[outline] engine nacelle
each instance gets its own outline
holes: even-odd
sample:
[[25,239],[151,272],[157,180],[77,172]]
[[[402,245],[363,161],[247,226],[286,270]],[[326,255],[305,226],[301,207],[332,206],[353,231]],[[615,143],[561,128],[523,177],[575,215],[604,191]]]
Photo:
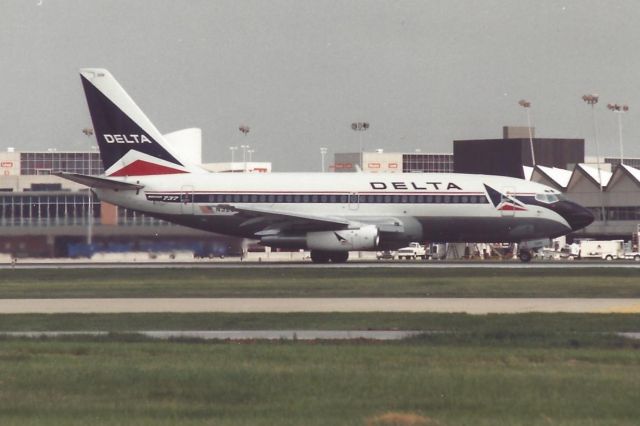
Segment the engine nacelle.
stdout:
[[379,229],[374,225],[368,225],[360,228],[335,231],[328,231],[308,232],[306,236],[306,242],[307,248],[311,250],[332,251],[369,250],[375,249],[379,243]]

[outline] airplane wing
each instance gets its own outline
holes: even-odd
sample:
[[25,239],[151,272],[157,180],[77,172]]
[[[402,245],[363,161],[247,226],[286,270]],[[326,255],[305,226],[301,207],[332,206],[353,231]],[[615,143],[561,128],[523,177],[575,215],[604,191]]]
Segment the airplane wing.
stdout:
[[263,229],[255,234],[258,236],[273,235],[285,230],[308,231],[337,230],[348,228],[352,221],[337,217],[324,217],[294,213],[269,209],[239,207],[223,204],[217,206],[229,211],[237,212],[241,215],[247,218],[240,226],[261,228]]
[[94,188],[96,188],[126,190],[138,190],[144,187],[144,185],[135,184],[131,183],[118,181],[99,177],[75,173],[61,172],[53,173],[53,174],[60,177]]
[[391,217],[378,217],[348,218],[333,216],[321,216],[293,213],[286,211],[276,211],[271,209],[249,208],[222,204],[217,207],[230,211],[237,212],[247,218],[240,226],[262,228],[254,234],[259,237],[278,234],[283,231],[316,231],[337,230],[360,227],[364,225],[375,225],[382,233],[399,233],[404,232],[404,224],[401,220]]

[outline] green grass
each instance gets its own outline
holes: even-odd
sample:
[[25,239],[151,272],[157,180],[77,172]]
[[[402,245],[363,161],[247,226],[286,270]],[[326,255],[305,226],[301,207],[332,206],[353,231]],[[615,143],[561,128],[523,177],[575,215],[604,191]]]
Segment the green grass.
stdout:
[[[368,425],[368,420],[388,414],[425,419],[427,425],[635,425],[640,417],[640,343],[614,334],[623,331],[640,331],[640,314],[551,314],[479,315],[422,313],[258,314],[197,314],[110,314],[0,315],[0,331],[97,330],[114,332],[109,337],[44,339],[0,338],[0,425],[299,425]],[[470,269],[238,269],[215,270],[154,269],[98,270],[6,270],[0,280],[0,297],[295,297],[358,296],[405,297],[428,296],[453,297],[640,297],[639,273],[630,269],[556,269],[506,270]],[[223,330],[227,329],[399,329],[424,330],[432,333],[400,342],[250,342],[152,341],[129,333],[136,330]]]
[[465,269],[383,268],[361,269],[328,268],[312,269],[290,268],[240,268],[234,269],[125,269],[5,270],[0,278],[0,298],[137,297],[640,297],[640,270],[628,268],[530,269],[489,269],[483,268]]
[[84,425],[88,424],[191,425],[364,425],[367,419],[389,412],[413,413],[443,425],[555,425],[636,424],[640,414],[637,398],[640,380],[640,352],[630,348],[602,347],[575,348],[571,347],[534,348],[515,345],[483,345],[465,346],[419,341],[378,344],[350,343],[336,344],[276,343],[230,344],[209,344],[132,341],[38,341],[10,340],[0,344],[0,423],[4,425]]

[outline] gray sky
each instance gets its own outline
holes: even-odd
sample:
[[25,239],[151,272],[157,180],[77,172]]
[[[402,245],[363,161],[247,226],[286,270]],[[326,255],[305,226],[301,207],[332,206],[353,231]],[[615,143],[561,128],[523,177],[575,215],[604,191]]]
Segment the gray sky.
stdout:
[[[521,97],[532,101],[532,117],[538,137],[586,137],[588,153],[594,153],[592,116],[580,96],[593,91],[602,97],[597,109],[601,151],[615,156],[618,152],[616,116],[605,108],[607,102],[629,103],[631,110],[624,118],[625,154],[639,156],[640,115],[640,4],[635,0],[530,0],[433,0],[413,1],[331,0],[191,0],[180,1],[158,0],[0,0],[0,150],[12,146],[21,151],[50,148],[84,150],[93,144],[80,131],[90,123],[77,70],[81,67],[107,67],[163,133],[194,126],[203,128],[203,155],[206,162],[230,160],[229,146],[248,143],[255,148],[254,161],[272,161],[276,171],[319,170],[321,145],[331,152],[357,150],[359,136],[349,128],[352,121],[365,120],[372,124],[364,136],[365,147],[397,151],[451,152],[453,139],[501,137],[501,125],[525,125],[527,116],[517,102]],[[246,138],[237,129],[242,122],[252,127]]]

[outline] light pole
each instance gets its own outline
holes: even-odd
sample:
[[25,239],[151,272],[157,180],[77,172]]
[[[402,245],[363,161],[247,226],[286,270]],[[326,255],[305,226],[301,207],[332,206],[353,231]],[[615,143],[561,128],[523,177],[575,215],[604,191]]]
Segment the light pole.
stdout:
[[[249,149],[249,145],[242,145],[240,146],[243,151],[243,160],[244,166],[243,171],[245,172],[247,171],[246,154],[246,150]],[[246,125],[243,124],[238,127],[239,131],[245,135],[245,138],[247,136],[250,130],[250,126]]]
[[[93,193],[91,188],[89,188],[88,198],[87,215],[87,245],[90,246],[92,245],[93,237]],[[82,129],[83,134],[89,137],[93,136],[94,131],[91,127]],[[89,154],[89,165],[88,169],[89,175],[92,175],[92,151]]]
[[368,122],[353,122],[351,125],[352,130],[359,132],[359,145],[360,167],[362,171],[364,169],[363,164],[363,145],[362,132],[366,131],[370,126]]
[[320,148],[321,158],[321,172],[325,173],[325,157],[327,153],[327,149],[326,147],[322,147]]
[[247,150],[251,147],[248,145],[242,145],[239,147],[243,150],[242,151],[243,171],[246,172],[247,166]]
[[598,94],[587,94],[582,96],[582,100],[586,103],[591,106],[593,122],[594,132],[594,139],[596,147],[596,161],[600,193],[601,193],[601,220],[606,222],[604,203],[603,187],[602,180],[600,162],[600,157],[598,139],[598,132],[596,116],[595,110],[595,106],[598,102],[599,96]]
[[239,148],[236,146],[230,146],[229,149],[231,152],[231,167],[233,171],[233,166],[235,154],[235,151]]
[[249,149],[247,150],[248,156],[248,161],[251,162],[252,162],[252,154],[256,151],[253,149]]
[[623,142],[622,131],[622,114],[626,113],[629,109],[628,105],[612,104],[610,103],[606,105],[608,109],[616,113],[618,117],[618,124],[620,152],[620,164],[623,165],[624,163]]
[[527,117],[527,121],[529,137],[530,146],[532,162],[532,167],[535,167],[536,163],[533,143],[532,136],[532,130],[531,125],[530,112],[531,102],[523,99],[517,103],[525,109]]

